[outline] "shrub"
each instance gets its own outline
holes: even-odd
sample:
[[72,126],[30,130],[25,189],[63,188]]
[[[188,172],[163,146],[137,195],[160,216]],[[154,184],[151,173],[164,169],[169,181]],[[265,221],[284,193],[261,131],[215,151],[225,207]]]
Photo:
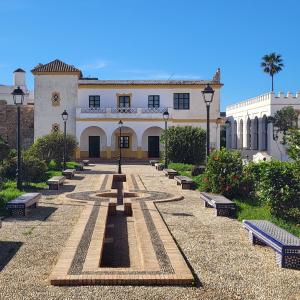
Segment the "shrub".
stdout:
[[[64,150],[64,135],[59,132],[55,132],[57,133],[52,133],[48,135],[38,138],[32,146],[28,150],[28,155],[33,156],[45,161],[48,165],[53,159],[58,167],[61,168],[61,164],[63,160]],[[67,135],[67,155],[66,159],[70,161],[70,158],[74,156],[77,145],[76,139],[72,135]]]
[[222,194],[227,197],[231,198],[239,194],[240,185],[242,181],[243,174],[242,173],[243,167],[242,162],[242,158],[240,152],[236,151],[231,151],[224,149],[218,150],[214,150],[209,156],[203,180],[207,185],[208,189],[214,193]]
[[192,170],[191,171],[191,175],[193,176],[197,176],[204,173],[205,171],[205,167],[203,166],[193,166]]
[[168,128],[166,132],[163,133],[162,137],[162,141],[164,144],[167,133],[168,143],[167,152],[169,161],[177,163],[194,164],[199,164],[203,162],[205,158],[205,154],[206,134],[204,130],[200,128],[188,126],[173,126]]
[[16,157],[12,157],[12,158],[5,159],[1,165],[0,166],[0,177],[4,178],[2,179],[14,180],[16,176],[16,171],[17,161]]
[[1,137],[0,135],[0,162],[1,162],[9,156],[10,148],[10,147]]
[[271,213],[276,217],[292,221],[299,221],[300,217],[300,183],[298,178],[295,173],[296,167],[295,163],[275,161],[271,161],[266,163],[264,171],[261,175],[259,186],[258,194],[261,200],[269,205],[270,205]]
[[22,165],[22,178],[24,182],[28,183],[32,182],[33,183],[41,182],[45,180],[46,180],[46,176],[47,166],[45,162],[37,158],[30,156],[26,156]]
[[287,152],[290,158],[298,162],[300,162],[300,130],[298,129],[292,129],[294,130],[290,130],[288,135],[287,140],[288,147]]

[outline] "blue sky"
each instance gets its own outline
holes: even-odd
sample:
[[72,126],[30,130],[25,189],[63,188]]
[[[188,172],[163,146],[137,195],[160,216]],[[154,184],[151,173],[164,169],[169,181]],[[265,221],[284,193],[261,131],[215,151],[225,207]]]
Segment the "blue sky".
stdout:
[[179,1],[175,0],[118,0],[112,1],[88,0],[82,1],[72,0],[0,0],[0,84],[12,84],[12,72],[20,66],[27,71],[28,86],[33,87],[33,79],[30,70],[39,63],[46,63],[57,58],[81,68],[84,74],[106,79],[210,79],[217,68],[221,67],[223,87],[221,96],[222,110],[227,105],[269,91],[271,84],[270,77],[261,71],[260,62],[263,55],[273,51],[283,55],[285,69],[275,77],[275,91],[296,92],[300,89],[300,28],[299,21],[300,1],[296,0],[216,0],[212,1],[192,0]]

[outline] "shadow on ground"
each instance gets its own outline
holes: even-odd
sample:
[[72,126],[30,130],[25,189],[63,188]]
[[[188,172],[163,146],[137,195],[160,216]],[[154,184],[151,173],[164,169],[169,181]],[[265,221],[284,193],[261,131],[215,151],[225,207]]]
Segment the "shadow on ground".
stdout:
[[[54,207],[40,206],[35,207],[37,208],[32,208],[29,213],[28,216],[24,217],[16,217],[8,216],[6,219],[5,217],[5,222],[31,221],[45,221],[58,209]],[[1,255],[1,250],[0,253]]]
[[0,241],[0,272],[2,271],[9,262],[15,255],[23,244],[22,242],[6,241]]
[[64,185],[59,187],[59,190],[42,190],[41,193],[46,196],[53,195],[58,195],[68,192],[72,192],[74,191],[76,186],[74,185]]

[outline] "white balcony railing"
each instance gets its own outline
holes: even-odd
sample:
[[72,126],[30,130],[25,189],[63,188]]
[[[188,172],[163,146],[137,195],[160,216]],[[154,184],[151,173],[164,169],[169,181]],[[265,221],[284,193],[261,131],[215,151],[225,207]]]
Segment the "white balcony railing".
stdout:
[[106,113],[106,108],[97,108],[92,107],[88,108],[81,108],[81,113]]
[[125,113],[136,114],[138,109],[136,108],[111,108],[111,113]]
[[128,116],[137,117],[140,115],[142,116],[147,114],[149,116],[153,115],[153,116],[157,117],[158,114],[162,114],[169,109],[165,107],[153,108],[136,108],[132,107],[128,108],[102,108],[96,107],[98,108],[89,107],[91,108],[83,107],[78,107],[77,110],[77,115],[84,115],[86,118],[88,114],[93,114],[94,117],[96,113],[97,114],[103,117],[117,117],[118,114],[128,114]]
[[163,113],[169,109],[165,108],[162,108],[158,107],[160,108],[142,108],[142,113]]

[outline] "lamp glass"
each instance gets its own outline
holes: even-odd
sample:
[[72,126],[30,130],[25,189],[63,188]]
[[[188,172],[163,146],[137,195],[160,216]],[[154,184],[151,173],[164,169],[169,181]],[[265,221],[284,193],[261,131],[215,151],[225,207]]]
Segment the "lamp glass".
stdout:
[[202,92],[202,93],[204,100],[205,103],[208,104],[212,103],[214,95],[214,91],[212,87],[208,84],[207,85],[203,91]]
[[62,118],[64,122],[65,120],[65,123],[68,119],[68,114],[66,110],[64,110],[63,114],[62,112]]
[[166,122],[169,118],[169,114],[168,111],[166,111],[163,113],[163,117]]
[[15,106],[16,105],[22,105],[24,101],[24,96],[25,94],[22,89],[19,86],[15,89],[14,89],[12,93]]

